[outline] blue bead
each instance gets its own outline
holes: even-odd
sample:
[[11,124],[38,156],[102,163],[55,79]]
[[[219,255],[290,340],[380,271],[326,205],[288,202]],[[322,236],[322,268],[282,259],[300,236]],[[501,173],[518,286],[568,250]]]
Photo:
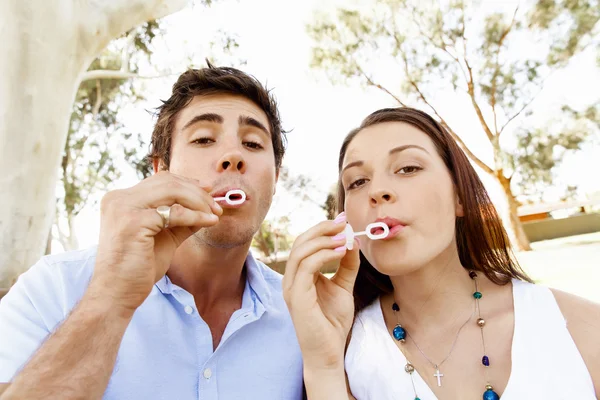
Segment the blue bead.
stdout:
[[404,340],[406,337],[406,332],[404,328],[403,328],[399,325],[398,325],[393,329],[393,333],[394,337],[397,341]]
[[499,400],[499,397],[497,393],[490,389],[489,389],[485,391],[483,395],[483,400]]
[[483,356],[482,361],[483,365],[485,366],[489,366],[490,364],[490,362],[488,356]]

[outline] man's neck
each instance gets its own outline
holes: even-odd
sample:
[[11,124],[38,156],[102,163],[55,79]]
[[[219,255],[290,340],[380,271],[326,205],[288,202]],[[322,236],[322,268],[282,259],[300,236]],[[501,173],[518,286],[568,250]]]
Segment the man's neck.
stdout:
[[199,242],[193,235],[177,249],[167,275],[172,282],[193,295],[198,309],[201,314],[217,305],[227,304],[233,302],[241,302],[242,295],[245,287],[246,277],[244,266],[249,251],[250,243],[233,248],[215,248]]
[[472,295],[474,291],[474,284],[468,273],[461,264],[455,245],[451,246],[437,258],[418,270],[408,275],[391,278],[394,288],[393,299],[388,298],[384,306],[396,301],[400,308],[400,317],[404,324],[412,326],[413,331],[429,326],[436,326],[442,329],[453,326],[474,308],[474,300]]

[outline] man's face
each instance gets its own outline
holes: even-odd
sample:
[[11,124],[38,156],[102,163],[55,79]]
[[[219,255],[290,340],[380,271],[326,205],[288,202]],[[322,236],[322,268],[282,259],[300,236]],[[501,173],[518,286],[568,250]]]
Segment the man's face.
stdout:
[[243,97],[224,94],[196,96],[178,115],[172,135],[171,160],[169,171],[175,174],[199,180],[201,184],[212,188],[210,193],[213,197],[224,196],[225,192],[232,189],[242,189],[246,194],[248,199],[240,206],[230,206],[224,202],[219,202],[224,211],[217,225],[200,230],[195,236],[199,241],[214,247],[229,248],[249,243],[258,230],[270,207],[277,180],[271,134],[269,130],[270,125],[266,114],[251,101]]

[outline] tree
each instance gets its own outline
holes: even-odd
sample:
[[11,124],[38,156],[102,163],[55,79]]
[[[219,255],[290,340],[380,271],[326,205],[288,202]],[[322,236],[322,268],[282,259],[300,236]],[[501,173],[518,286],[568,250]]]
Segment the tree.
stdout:
[[310,178],[304,175],[291,173],[287,167],[282,166],[279,173],[279,183],[280,189],[271,209],[273,210],[277,208],[278,202],[283,202],[285,205],[285,213],[282,215],[272,216],[264,220],[259,230],[253,239],[252,245],[261,255],[264,262],[269,263],[277,261],[278,253],[290,250],[294,239],[289,233],[289,226],[291,221],[291,217],[300,205],[309,203],[323,208],[319,201],[315,200],[314,195],[319,192]]
[[[78,248],[74,223],[76,217],[85,206],[95,200],[95,193],[106,191],[110,183],[120,179],[121,170],[117,165],[120,160],[115,154],[118,149],[132,165],[138,164],[137,149],[144,148],[144,142],[140,134],[137,140],[130,140],[133,134],[123,131],[123,126],[118,119],[119,106],[124,103],[133,103],[141,97],[135,92],[132,79],[116,78],[100,78],[82,82],[78,88],[70,122],[60,168],[60,195],[58,199],[54,226],[64,250],[74,250]],[[159,32],[159,25],[157,21],[150,21],[139,27],[131,30],[112,42],[91,64],[87,71],[118,71],[137,74],[137,63],[134,59],[151,54],[151,42]],[[49,234],[46,252],[50,252],[53,235]]]
[[21,273],[38,260],[43,253],[54,214],[54,195],[62,153],[65,146],[72,106],[80,82],[109,77],[125,78],[136,74],[128,71],[85,70],[110,41],[142,23],[163,17],[181,9],[186,5],[187,0],[108,0],[103,2],[63,0],[50,2],[39,0],[26,1],[8,0],[0,3],[0,23],[3,28],[4,51],[0,61],[0,74],[3,80],[0,90],[0,109],[3,113],[0,119],[0,167],[3,172],[0,183],[5,193],[0,201],[0,288],[9,288]]
[[[579,114],[566,106],[559,118],[554,119],[544,126],[530,129],[519,128],[516,133],[517,145],[515,149],[511,154],[507,154],[507,169],[513,176],[514,192],[520,203],[539,203],[544,202],[545,188],[549,187],[555,180],[556,172],[567,154],[581,149],[582,145],[591,139],[595,139],[598,135],[590,135],[590,132],[597,132],[596,124],[599,119],[586,120],[585,115],[589,110],[577,116],[574,121],[566,117],[564,113]],[[576,186],[567,184],[564,188],[563,199],[573,198],[578,190]]]
[[275,262],[280,252],[290,251],[293,240],[288,231],[290,221],[287,215],[269,220],[265,220],[263,221],[259,230],[254,237],[251,246],[261,253],[263,262],[268,263]]
[[[530,106],[552,73],[566,66],[572,57],[588,47],[596,45],[600,8],[597,1],[575,1],[539,0],[526,13],[517,8],[509,15],[499,12],[492,12],[482,16],[479,11],[460,0],[440,3],[411,0],[373,0],[365,10],[339,9],[335,21],[324,17],[309,26],[309,32],[315,41],[312,66],[326,71],[333,82],[358,82],[382,91],[400,105],[414,103],[427,108],[451,134],[473,163],[496,180],[502,187],[509,209],[509,228],[519,249],[529,250],[530,246],[517,213],[519,204],[514,195],[508,157],[500,139],[512,122],[529,118]],[[472,107],[472,114],[465,113],[464,118],[474,118],[491,149],[490,162],[484,162],[482,156],[474,153],[448,121],[448,117],[436,101],[436,95],[442,91],[463,92]],[[403,84],[399,93],[376,76],[376,70],[388,65],[400,73]],[[520,52],[511,50],[516,43],[533,45],[531,49]],[[391,56],[390,64],[386,64],[385,53]]]
[[325,211],[327,219],[332,220],[330,219],[335,219],[337,212],[337,203],[336,196],[335,192],[331,191],[333,192],[328,193],[325,202],[321,207],[324,211]]
[[[124,168],[132,166],[142,180],[152,174],[152,166],[147,157],[147,140],[149,133],[135,135],[123,126],[119,118],[120,109],[127,104],[134,104],[143,99],[139,83],[144,82],[140,78],[161,77],[174,74],[160,70],[151,60],[156,45],[155,39],[164,36],[165,30],[159,21],[153,20],[133,29],[114,40],[92,63],[87,71],[126,72],[128,76],[133,73],[135,77],[120,78],[116,75],[82,82],[77,92],[61,166],[59,196],[57,203],[57,212],[53,229],[64,250],[78,250],[74,221],[84,207],[95,204],[106,191],[121,177]],[[217,41],[210,42],[209,51],[212,55],[218,50],[218,58],[230,57],[239,46],[235,37],[219,29]],[[170,59],[168,63],[183,67],[193,63],[193,56],[179,61]],[[139,64],[152,65],[152,75],[139,76]],[[50,234],[46,253],[50,253],[54,235]],[[244,60],[230,59],[228,65],[242,64]],[[195,48],[194,56],[201,56]]]

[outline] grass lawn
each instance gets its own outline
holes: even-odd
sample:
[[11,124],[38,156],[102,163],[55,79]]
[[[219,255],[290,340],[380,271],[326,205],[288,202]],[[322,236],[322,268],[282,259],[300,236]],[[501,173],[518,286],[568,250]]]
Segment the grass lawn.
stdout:
[[536,282],[584,297],[596,302],[600,303],[600,232],[576,236],[533,243],[534,251],[517,253],[517,257],[522,266],[526,271]]

